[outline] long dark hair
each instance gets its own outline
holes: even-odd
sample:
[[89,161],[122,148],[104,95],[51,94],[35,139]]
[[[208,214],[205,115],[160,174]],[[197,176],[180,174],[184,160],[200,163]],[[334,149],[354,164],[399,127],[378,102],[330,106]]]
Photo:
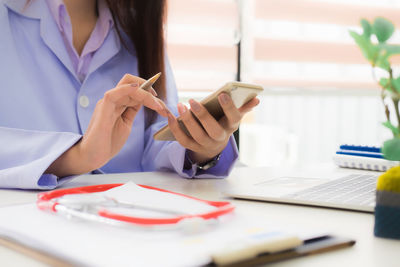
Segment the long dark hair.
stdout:
[[[122,42],[127,49],[128,47],[122,38],[121,32],[125,33],[135,47],[138,63],[139,74],[142,78],[147,79],[159,72],[164,72],[165,67],[164,56],[164,32],[163,27],[165,19],[166,0],[106,0],[114,19],[117,31]],[[165,99],[166,95],[166,82],[164,73],[154,86],[160,98]]]

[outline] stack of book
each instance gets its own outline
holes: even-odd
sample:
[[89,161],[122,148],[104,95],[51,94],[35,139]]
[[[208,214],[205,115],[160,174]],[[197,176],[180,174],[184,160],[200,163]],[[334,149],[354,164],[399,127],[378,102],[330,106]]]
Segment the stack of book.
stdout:
[[350,168],[378,171],[386,171],[392,167],[400,165],[400,161],[393,161],[384,159],[381,149],[382,148],[371,146],[341,145],[339,149],[334,156],[333,159],[336,164],[341,167]]

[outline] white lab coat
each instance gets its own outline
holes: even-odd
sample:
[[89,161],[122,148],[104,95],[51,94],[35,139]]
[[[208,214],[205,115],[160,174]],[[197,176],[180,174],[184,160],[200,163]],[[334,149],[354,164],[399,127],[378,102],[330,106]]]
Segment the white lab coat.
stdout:
[[[86,79],[81,83],[75,73],[58,28],[44,0],[34,0],[24,9],[26,0],[0,0],[0,188],[29,188],[48,189],[55,188],[63,180],[51,174],[43,174],[51,163],[80,139],[87,128],[96,104],[103,96],[106,91],[114,87],[126,72],[138,76],[137,57],[131,54],[122,46],[114,29],[110,31],[103,44],[94,55]],[[119,154],[99,170],[106,173],[166,170],[174,171],[184,177],[226,177],[238,156],[236,145],[232,137],[222,154],[220,162],[214,167],[205,172],[198,172],[195,165],[190,170],[184,170],[185,149],[176,142],[167,142],[155,141],[151,136],[166,123],[164,118],[158,116],[154,124],[146,128],[144,113],[142,108],[135,119],[131,135]],[[167,83],[167,96],[169,108],[176,114],[177,93],[171,69],[168,64],[165,72]]]

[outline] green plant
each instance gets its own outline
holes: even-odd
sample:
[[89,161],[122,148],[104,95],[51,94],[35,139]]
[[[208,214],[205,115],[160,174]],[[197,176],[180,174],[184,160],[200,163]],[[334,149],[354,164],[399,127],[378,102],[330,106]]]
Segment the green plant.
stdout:
[[[374,78],[379,84],[382,89],[381,92],[381,96],[385,109],[386,121],[381,124],[386,127],[393,133],[393,138],[384,142],[382,149],[385,158],[391,160],[400,160],[400,115],[399,111],[400,89],[400,76],[396,77],[394,75],[391,60],[394,55],[400,55],[400,45],[388,44],[387,42],[394,32],[395,28],[393,24],[388,20],[381,17],[377,17],[372,24],[364,18],[360,22],[363,30],[362,35],[354,31],[349,31],[351,36],[361,50],[365,58],[369,61],[373,68],[372,70]],[[376,68],[384,70],[387,75],[378,79],[377,81],[375,73]],[[392,106],[392,110],[395,114],[396,122],[392,124],[390,113],[389,103],[391,102]]]

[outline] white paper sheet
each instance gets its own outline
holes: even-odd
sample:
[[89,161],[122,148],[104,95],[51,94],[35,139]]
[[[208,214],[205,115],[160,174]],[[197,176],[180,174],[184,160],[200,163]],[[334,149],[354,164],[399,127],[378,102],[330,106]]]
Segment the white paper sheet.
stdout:
[[152,189],[148,189],[138,185],[133,182],[129,182],[125,184],[103,192],[83,194],[69,194],[57,199],[58,202],[69,207],[73,207],[78,208],[83,206],[92,207],[93,212],[97,208],[102,207],[111,212],[129,216],[159,218],[175,217],[183,215],[190,215],[207,213],[216,209],[215,207],[206,203],[183,196],[171,193],[168,193]]
[[123,185],[103,192],[102,194],[110,198],[116,199],[118,202],[127,203],[141,207],[147,207],[151,209],[156,209],[170,211],[179,214],[199,214],[209,212],[216,209],[215,207],[193,199],[169,193],[144,188],[132,182],[129,182]]
[[69,260],[74,264],[94,266],[196,266],[205,264],[210,261],[209,255],[204,243],[191,242],[192,236],[187,237],[178,231],[151,231],[140,228],[134,228],[128,229],[109,226],[94,222],[70,220],[60,216],[38,210],[35,204],[24,205],[0,208],[0,235],[10,237],[28,245]]

